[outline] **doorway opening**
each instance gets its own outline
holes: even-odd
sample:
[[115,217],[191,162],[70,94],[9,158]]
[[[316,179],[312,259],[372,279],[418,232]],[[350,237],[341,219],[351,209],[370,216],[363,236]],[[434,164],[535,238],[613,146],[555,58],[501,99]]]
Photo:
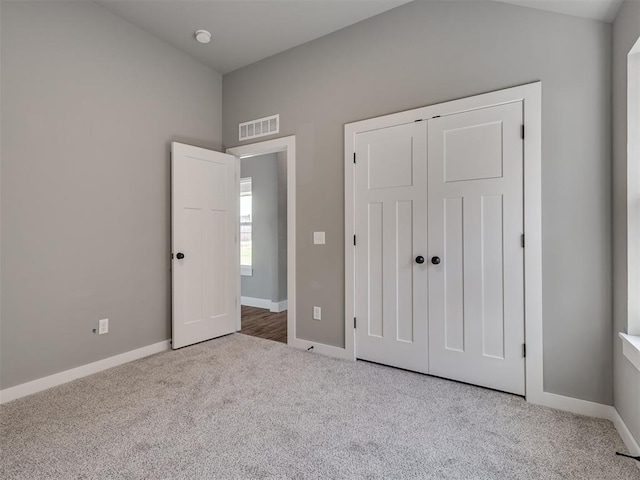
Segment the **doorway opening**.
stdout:
[[237,260],[240,274],[238,278],[239,305],[236,329],[241,333],[266,339],[291,344],[295,337],[295,137],[293,136],[227,149],[227,153],[240,157],[237,175],[239,210],[239,223]]
[[288,342],[286,325],[287,313],[287,179],[286,151],[248,157],[240,159],[240,242],[241,308],[241,333],[284,343]]

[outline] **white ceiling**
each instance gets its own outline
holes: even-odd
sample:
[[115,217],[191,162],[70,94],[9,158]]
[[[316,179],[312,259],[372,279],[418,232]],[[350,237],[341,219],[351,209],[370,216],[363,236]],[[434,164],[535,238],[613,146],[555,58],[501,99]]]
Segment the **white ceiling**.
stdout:
[[[96,0],[99,4],[121,17],[135,24],[201,61],[220,73],[224,74],[338,30],[406,3],[411,0],[199,0],[132,1],[128,0]],[[193,37],[196,29],[206,29],[212,33],[211,43],[206,45],[198,44]]]
[[[117,15],[135,24],[224,74],[325,35],[407,3],[412,0],[163,0],[95,0],[100,4]],[[576,16],[606,21],[612,21],[623,0],[496,0],[502,2]],[[212,42],[207,45],[198,44],[193,37],[196,29],[206,29],[212,33]]]
[[495,0],[503,3],[507,3],[517,5],[564,14],[608,22],[612,22],[623,1],[624,0]]

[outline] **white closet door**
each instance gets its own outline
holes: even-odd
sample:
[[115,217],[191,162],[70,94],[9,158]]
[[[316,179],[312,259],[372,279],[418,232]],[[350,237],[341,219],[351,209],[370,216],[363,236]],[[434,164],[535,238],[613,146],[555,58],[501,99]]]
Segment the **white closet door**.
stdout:
[[236,236],[239,218],[238,211],[239,199],[236,176],[238,159],[231,155],[173,142],[172,147],[172,232],[173,334],[172,345],[174,349],[231,333],[236,330],[239,268],[239,260],[236,247]]
[[427,190],[426,122],[418,122],[358,134],[356,140],[356,232],[357,244],[355,248],[357,329],[356,334],[356,354],[358,358],[421,372],[428,372],[427,291],[427,263],[416,263],[416,257],[421,256],[426,260],[427,222],[425,206]]
[[525,368],[523,355],[524,331],[524,316],[523,249],[521,243],[523,228],[523,141],[520,134],[523,117],[522,103],[518,102],[428,120],[428,137],[429,321],[429,373],[435,375],[522,395],[525,391]]

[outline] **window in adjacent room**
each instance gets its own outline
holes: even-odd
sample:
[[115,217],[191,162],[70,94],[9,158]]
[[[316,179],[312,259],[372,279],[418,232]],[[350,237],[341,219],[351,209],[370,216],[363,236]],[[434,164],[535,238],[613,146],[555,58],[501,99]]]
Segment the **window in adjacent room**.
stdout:
[[240,179],[240,255],[241,275],[248,276],[252,276],[252,179],[250,177]]

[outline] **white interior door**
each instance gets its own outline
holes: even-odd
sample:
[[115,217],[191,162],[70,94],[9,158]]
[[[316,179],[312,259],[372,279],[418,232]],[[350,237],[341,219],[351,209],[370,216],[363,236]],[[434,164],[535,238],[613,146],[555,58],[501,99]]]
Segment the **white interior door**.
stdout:
[[355,180],[356,184],[355,213],[356,242],[355,251],[357,329],[356,327],[356,354],[358,358],[421,372],[428,373],[427,296],[427,263],[416,263],[416,257],[426,258],[427,226],[426,209],[427,191],[426,122],[413,123],[358,134],[356,138],[356,151]]
[[173,334],[172,345],[175,349],[234,332],[236,328],[239,268],[236,240],[239,219],[238,214],[237,174],[238,159],[231,155],[173,142],[172,147],[172,288],[173,310],[172,320]]
[[518,102],[428,120],[428,159],[429,301],[429,362],[431,374],[523,395],[525,391],[525,367],[523,355],[524,333],[524,257],[521,239],[523,232],[523,141],[520,134],[523,121],[522,103]]

